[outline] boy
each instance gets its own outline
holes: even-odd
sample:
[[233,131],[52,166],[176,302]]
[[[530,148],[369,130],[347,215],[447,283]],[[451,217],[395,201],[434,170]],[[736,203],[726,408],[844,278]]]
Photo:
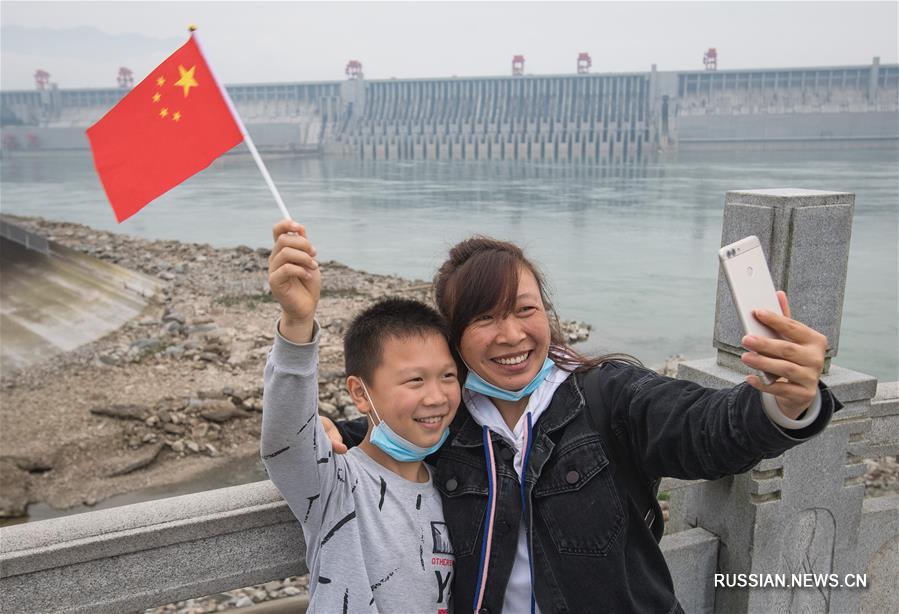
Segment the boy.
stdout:
[[317,416],[317,368],[320,331],[314,319],[321,279],[313,248],[300,225],[287,219],[274,226],[275,245],[270,260],[270,286],[283,311],[265,369],[261,452],[268,474],[303,526],[310,579],[310,613],[361,612],[448,612],[454,560],[438,495],[423,459],[443,443],[461,398],[456,365],[448,345],[449,334],[441,317],[433,309],[414,301],[392,299],[381,301],[355,317],[344,338],[347,386],[356,408],[370,419],[364,442],[344,455],[334,454]]

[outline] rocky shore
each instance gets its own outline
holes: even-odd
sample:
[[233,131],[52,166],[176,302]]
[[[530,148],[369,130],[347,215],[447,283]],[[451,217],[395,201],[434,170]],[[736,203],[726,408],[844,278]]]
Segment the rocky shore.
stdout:
[[[99,340],[27,368],[1,374],[0,389],[0,517],[22,517],[29,504],[43,502],[56,509],[95,504],[110,496],[134,490],[175,484],[238,459],[256,458],[260,431],[262,371],[279,310],[267,286],[268,249],[235,248],[223,249],[174,241],[153,241],[99,231],[81,225],[7,216],[9,221],[71,248],[159,279],[165,285],[140,316]],[[392,294],[429,301],[431,283],[357,271],[336,262],[324,262],[319,318],[322,325],[320,411],[336,419],[357,415],[343,386],[342,332],[353,315],[377,299]],[[571,342],[588,338],[588,325],[565,321],[565,330]]]

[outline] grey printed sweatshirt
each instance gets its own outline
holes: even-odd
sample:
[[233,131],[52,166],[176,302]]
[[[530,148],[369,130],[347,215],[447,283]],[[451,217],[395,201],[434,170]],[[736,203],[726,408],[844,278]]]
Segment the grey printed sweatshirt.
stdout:
[[452,582],[455,561],[445,525],[440,498],[430,479],[425,483],[409,482],[377,463],[357,447],[342,455],[334,454],[317,416],[318,387],[317,379],[319,328],[316,322],[312,343],[295,345],[277,334],[265,368],[261,452],[268,474],[302,525],[306,546],[306,560],[310,573],[310,614],[371,612],[448,614]]

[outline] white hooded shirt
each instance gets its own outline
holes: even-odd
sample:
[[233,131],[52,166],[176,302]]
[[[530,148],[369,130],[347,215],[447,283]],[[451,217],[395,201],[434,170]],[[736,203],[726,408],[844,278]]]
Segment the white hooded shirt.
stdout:
[[[513,429],[509,428],[491,399],[479,393],[463,388],[463,399],[473,419],[481,426],[486,426],[510,444],[515,451],[513,466],[521,481],[525,450],[523,446],[528,413],[531,415],[532,428],[536,427],[539,418],[549,406],[558,387],[567,380],[571,373],[554,366],[540,385],[530,396],[524,412]],[[532,589],[526,529],[526,522],[522,521],[519,525],[518,543],[511,573],[504,597],[503,612],[510,614],[529,614]]]

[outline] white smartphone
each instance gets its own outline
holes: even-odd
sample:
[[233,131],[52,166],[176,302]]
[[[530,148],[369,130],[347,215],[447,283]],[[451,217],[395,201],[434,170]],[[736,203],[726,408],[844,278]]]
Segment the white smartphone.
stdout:
[[[755,236],[749,236],[738,241],[722,247],[719,252],[719,258],[730,288],[732,297],[745,334],[761,337],[777,339],[781,338],[777,333],[757,320],[752,313],[754,309],[764,309],[783,315],[765,257],[759,239]],[[769,385],[776,380],[776,376],[757,370],[760,380]]]

